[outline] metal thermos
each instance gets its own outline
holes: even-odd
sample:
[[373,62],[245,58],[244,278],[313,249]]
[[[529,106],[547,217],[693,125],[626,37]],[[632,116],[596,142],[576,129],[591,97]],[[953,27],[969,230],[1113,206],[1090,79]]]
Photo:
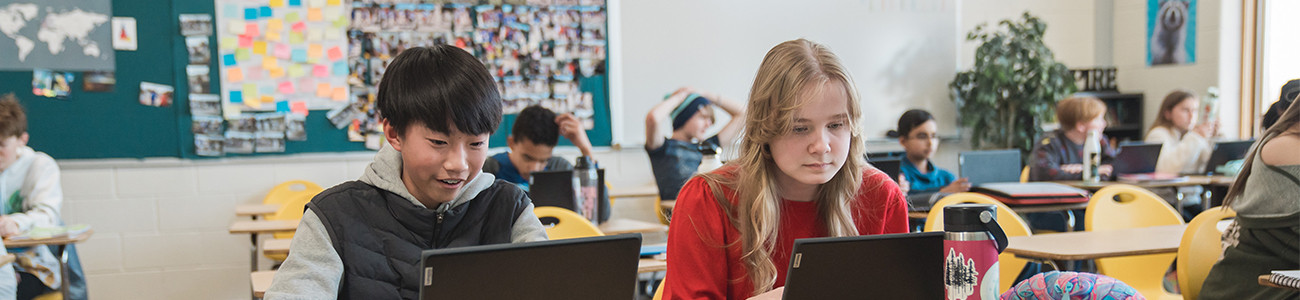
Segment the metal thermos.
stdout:
[[945,206],[943,212],[945,236],[943,253],[945,258],[944,277],[946,299],[953,300],[980,299],[998,299],[1000,271],[998,261],[998,255],[1007,245],[1006,236],[996,221],[996,206],[984,204],[958,204]]

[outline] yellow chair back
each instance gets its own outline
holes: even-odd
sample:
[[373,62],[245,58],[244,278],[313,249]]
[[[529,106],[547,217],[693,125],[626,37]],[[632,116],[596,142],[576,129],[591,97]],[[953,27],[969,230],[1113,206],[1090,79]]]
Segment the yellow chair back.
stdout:
[[[969,203],[988,204],[996,206],[997,216],[997,221],[1007,236],[1027,236],[1032,235],[1028,223],[1003,203],[985,195],[976,193],[967,192],[949,195],[936,202],[931,209],[927,217],[924,227],[924,231],[943,231],[943,207],[956,204]],[[1016,282],[1017,277],[1028,261],[1017,257],[1012,254],[1005,252],[999,255],[1000,274],[999,281],[999,291],[1009,290]]]
[[1020,175],[1020,182],[1025,183],[1029,182],[1029,167],[1027,166],[1022,168],[1022,171]]
[[[305,209],[305,205],[312,200],[317,193],[296,193],[290,198],[285,200],[280,208],[276,213],[266,216],[266,220],[285,220],[294,221],[301,220]],[[275,239],[293,239],[293,231],[273,234]]]
[[652,300],[661,300],[663,296],[663,292],[664,286],[666,282],[666,277],[662,280],[661,280],[653,295]]
[[556,224],[546,227],[546,233],[551,240],[599,236],[605,235],[596,226],[590,223],[587,219],[572,211],[563,208],[546,206],[534,208],[534,213],[539,219],[552,218],[557,220]]
[[1225,219],[1235,217],[1235,212],[1230,209],[1225,207],[1206,210],[1195,217],[1189,224],[1184,234],[1177,254],[1176,267],[1180,289],[1184,299],[1197,299],[1200,290],[1211,268],[1222,256],[1221,238],[1222,232],[1218,229],[1217,224]]
[[277,185],[270,190],[264,198],[263,204],[283,204],[291,199],[295,199],[295,195],[306,194],[314,195],[319,193],[323,188],[312,182],[304,180],[290,180]]
[[[1123,184],[1118,184],[1105,187],[1094,193],[1086,210],[1085,219],[1085,228],[1089,231],[1096,231],[1184,224],[1181,216],[1160,197],[1145,189],[1135,186]],[[1178,254],[1170,253],[1096,259],[1098,273],[1115,278],[1130,285],[1148,298],[1157,299],[1176,296],[1164,290],[1162,283],[1164,275]]]

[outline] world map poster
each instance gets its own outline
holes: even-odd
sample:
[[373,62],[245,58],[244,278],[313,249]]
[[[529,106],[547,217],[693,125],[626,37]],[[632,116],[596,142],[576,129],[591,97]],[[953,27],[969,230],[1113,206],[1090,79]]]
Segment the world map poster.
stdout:
[[75,71],[87,70],[110,71],[114,69],[114,53],[111,40],[111,2],[107,0],[0,0],[0,70],[31,70],[36,68]]

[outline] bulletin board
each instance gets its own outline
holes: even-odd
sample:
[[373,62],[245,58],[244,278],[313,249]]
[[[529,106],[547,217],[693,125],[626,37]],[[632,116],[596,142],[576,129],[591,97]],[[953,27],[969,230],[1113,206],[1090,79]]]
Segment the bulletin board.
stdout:
[[[178,19],[183,14],[201,14],[216,15],[217,6],[211,1],[160,0],[135,0],[131,1],[112,1],[112,12],[115,17],[133,17],[137,21],[138,49],[134,51],[116,51],[115,85],[109,92],[88,92],[82,88],[85,78],[84,73],[76,72],[69,96],[61,98],[38,97],[31,93],[32,71],[0,71],[0,93],[14,93],[26,109],[29,121],[30,147],[59,159],[131,158],[162,157],[201,158],[196,152],[187,69],[190,61]],[[365,143],[355,141],[347,129],[340,129],[328,119],[326,110],[311,110],[301,122],[309,138],[303,141],[285,141],[283,152],[222,155],[228,157],[305,153],[362,151],[367,150]],[[594,146],[610,145],[608,76],[601,74],[575,78],[583,91],[591,94],[594,127],[587,133]],[[175,100],[168,106],[146,106],[138,103],[141,81],[173,86]],[[208,65],[213,79],[205,86],[214,93],[222,90],[218,77],[220,67],[218,35],[209,38],[208,48],[214,55]],[[500,128],[490,141],[492,147],[504,146],[514,115],[506,115]],[[607,64],[602,61],[599,67],[607,70]]]

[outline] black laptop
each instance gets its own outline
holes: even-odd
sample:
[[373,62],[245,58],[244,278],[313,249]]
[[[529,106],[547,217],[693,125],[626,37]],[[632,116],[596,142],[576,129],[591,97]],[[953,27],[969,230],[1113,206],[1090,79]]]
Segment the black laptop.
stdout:
[[870,164],[889,176],[889,178],[897,182],[899,176],[901,172],[901,157],[884,157],[880,158],[876,158],[869,161]]
[[420,263],[420,300],[449,299],[632,299],[635,295],[641,238],[639,234],[618,235],[513,244],[503,244],[430,250],[423,251]]
[[[529,186],[529,196],[535,207],[550,206],[564,208],[572,211],[576,211],[575,203],[573,173],[570,169],[561,171],[551,171],[533,172],[531,182]],[[608,199],[608,190],[605,184],[604,169],[598,169],[598,219],[602,223],[610,218],[610,210]]]
[[1020,182],[1021,166],[1021,150],[1013,149],[1005,150],[964,151],[959,153],[959,176],[967,179],[972,186],[978,186],[983,184],[992,183]]
[[943,232],[925,232],[848,237],[796,239],[788,269],[783,299],[944,299],[943,266]]
[[1163,145],[1159,143],[1141,144],[1126,144],[1121,145],[1112,164],[1113,170],[1116,175],[1142,174],[1155,173],[1157,164]]
[[1243,159],[1248,152],[1255,141],[1253,140],[1244,140],[1240,141],[1232,141],[1218,142],[1208,160],[1203,174],[1215,174],[1218,168],[1233,160]]

